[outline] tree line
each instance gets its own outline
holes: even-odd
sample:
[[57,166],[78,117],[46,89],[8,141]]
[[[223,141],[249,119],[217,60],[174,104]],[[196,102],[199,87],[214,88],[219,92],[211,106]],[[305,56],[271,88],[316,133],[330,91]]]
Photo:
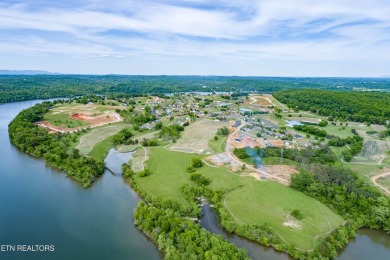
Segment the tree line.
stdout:
[[66,172],[68,176],[80,183],[85,188],[90,187],[95,180],[104,172],[104,163],[96,161],[94,159],[85,157],[80,155],[78,150],[71,147],[71,143],[75,141],[71,134],[63,134],[58,132],[54,134],[49,134],[48,130],[37,126],[34,123],[43,119],[44,114],[48,112],[55,102],[43,102],[45,103],[37,104],[20,112],[11,122],[8,129],[11,142],[13,144],[21,150],[36,157],[44,158],[47,163],[57,168]]
[[273,96],[281,102],[286,104],[290,109],[309,111],[316,113],[322,116],[327,116],[333,119],[361,122],[373,123],[385,125],[387,120],[390,118],[390,93],[366,92],[344,92],[327,90],[309,89],[293,89],[289,90],[285,90],[273,93]]
[[288,89],[304,88],[333,89],[349,91],[356,87],[366,88],[381,89],[389,91],[390,87],[390,80],[385,78],[381,79],[367,79],[363,80],[359,79],[333,78],[297,78],[275,77],[251,77],[195,76],[141,76],[107,75],[103,76],[93,75],[0,75],[0,103],[37,99],[45,99],[57,97],[72,97],[91,94],[106,95],[110,95],[114,97],[122,97],[126,95],[139,95],[154,94],[204,91],[212,93],[216,91],[235,92],[234,96],[245,95],[252,92],[267,93]]
[[348,224],[339,228],[324,239],[321,240],[320,244],[316,248],[315,252],[327,258],[336,258],[338,250],[348,243],[348,239],[354,237],[357,229],[365,227],[373,229],[380,229],[390,234],[390,199],[384,195],[375,187],[358,178],[356,174],[350,170],[340,166],[330,165],[312,164],[301,170],[299,174],[293,175],[291,185],[291,187],[308,195],[322,202],[347,220]]

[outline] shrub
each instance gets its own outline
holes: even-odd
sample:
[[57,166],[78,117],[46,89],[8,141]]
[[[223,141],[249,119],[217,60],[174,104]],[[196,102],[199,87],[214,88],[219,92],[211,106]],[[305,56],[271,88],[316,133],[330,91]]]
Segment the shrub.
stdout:
[[227,127],[223,127],[223,128],[218,129],[217,134],[222,135],[228,135],[229,133],[229,131]]
[[328,125],[328,121],[324,120],[322,120],[319,124],[320,127],[326,127]]
[[209,179],[198,173],[194,173],[190,175],[192,176],[190,177],[192,181],[196,182],[198,185],[202,185],[206,186],[210,184],[211,183],[210,179]]
[[196,157],[192,159],[192,167],[197,168],[199,168],[203,166],[203,164],[202,160]]
[[301,212],[299,211],[301,210],[295,209],[292,211],[291,211],[290,215],[295,218],[299,220],[303,219],[303,216]]
[[192,167],[189,167],[185,170],[189,173],[192,173],[196,171],[196,169]]
[[153,173],[148,169],[144,169],[144,171],[141,171],[139,174],[140,177],[145,177],[150,175]]

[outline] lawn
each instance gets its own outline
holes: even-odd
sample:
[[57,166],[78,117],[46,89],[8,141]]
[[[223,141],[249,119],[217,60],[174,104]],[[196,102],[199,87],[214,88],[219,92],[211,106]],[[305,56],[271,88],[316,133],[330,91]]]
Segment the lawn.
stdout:
[[214,140],[214,138],[211,138],[208,143],[208,147],[213,150],[214,153],[221,153],[225,151],[225,149],[227,138],[229,136],[225,136],[219,135],[218,138],[218,140]]
[[339,125],[336,126],[330,124],[330,123],[325,127],[318,127],[323,130],[324,130],[329,134],[337,136],[341,138],[352,137],[353,135],[351,131],[352,128],[348,126],[345,126],[343,130],[343,126],[339,126]]
[[187,201],[181,195],[180,189],[183,184],[193,184],[189,177],[189,173],[184,170],[190,166],[193,156],[194,155],[176,152],[170,152],[161,147],[150,148],[149,160],[147,160],[147,168],[151,170],[152,175],[145,177],[140,177],[136,176],[135,178],[140,188],[149,194],[155,196],[161,196],[175,201],[183,205],[189,205]]
[[[343,222],[342,218],[320,203],[309,197],[288,187],[269,181],[257,181],[251,177],[241,177],[223,168],[213,167],[205,165],[196,171],[211,179],[211,183],[209,187],[215,189],[225,189],[241,185],[245,185],[240,189],[227,194],[224,199],[231,213],[240,222],[251,224],[262,224],[265,222],[269,223],[278,234],[289,243],[293,243],[303,249],[312,249],[316,237],[339,225]],[[163,197],[171,199],[183,205],[189,205],[182,196],[180,189],[183,184],[195,185],[189,178],[190,174],[184,170],[191,164],[192,158],[199,155],[169,151],[161,147],[148,148],[150,152],[147,167],[151,170],[152,175],[142,178],[138,176],[135,177],[140,189],[151,195]],[[286,218],[286,214],[294,209],[298,209],[303,213],[304,217],[302,221],[303,230],[296,230],[282,225]]]
[[[316,237],[327,232],[345,222],[341,217],[334,213],[328,208],[315,200],[297,191],[274,182],[266,181],[251,181],[246,183],[245,187],[234,191],[226,195],[224,201],[224,206],[227,207],[233,217],[239,222],[247,224],[261,224],[265,222],[270,224],[275,232],[280,236],[288,243],[293,244],[302,249],[313,249],[316,239]],[[296,230],[282,224],[286,221],[286,217],[293,209],[299,209],[304,216],[301,222],[302,230]]]
[[112,140],[113,136],[110,136],[105,139],[94,145],[92,150],[88,154],[88,155],[96,160],[101,161],[103,161],[107,155],[109,151],[112,147],[113,145]]
[[106,125],[95,129],[88,133],[84,135],[80,138],[80,141],[77,147],[80,151],[80,155],[81,154],[85,155],[91,153],[95,145],[103,141],[109,137],[112,136],[118,132],[122,129],[126,127],[126,125],[122,123],[118,123],[116,124]]

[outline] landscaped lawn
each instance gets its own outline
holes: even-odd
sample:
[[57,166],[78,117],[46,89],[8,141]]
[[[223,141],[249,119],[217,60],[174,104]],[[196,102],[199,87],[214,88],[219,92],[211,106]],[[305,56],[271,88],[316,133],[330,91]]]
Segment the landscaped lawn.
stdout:
[[[317,236],[321,235],[345,222],[340,216],[334,213],[328,208],[316,200],[290,188],[274,182],[268,181],[251,181],[246,183],[244,188],[236,190],[226,195],[224,199],[224,204],[237,221],[247,224],[261,224],[266,222],[272,226],[273,230],[287,242],[303,249],[312,249]],[[302,229],[296,229],[282,225],[286,220],[286,216],[294,209],[300,210],[303,216],[301,223]]]
[[187,201],[183,197],[180,191],[181,186],[185,184],[193,184],[189,177],[190,174],[186,172],[186,168],[191,165],[191,161],[194,156],[195,155],[183,153],[166,151],[163,147],[155,147],[151,148],[147,148],[151,150],[150,151],[149,159],[146,163],[147,168],[152,172],[152,175],[145,177],[139,177],[138,174],[135,178],[138,184],[139,188],[153,196],[162,196],[175,201],[184,205],[189,205]]

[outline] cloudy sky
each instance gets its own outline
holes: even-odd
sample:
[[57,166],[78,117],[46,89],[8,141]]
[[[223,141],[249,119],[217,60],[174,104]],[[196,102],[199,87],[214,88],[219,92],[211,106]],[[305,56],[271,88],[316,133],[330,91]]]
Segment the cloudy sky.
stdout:
[[388,0],[252,0],[215,0],[211,1],[197,0],[136,0],[0,0],[0,69],[32,69],[65,73],[88,74],[161,74],[291,76],[377,76],[390,75],[390,5]]

